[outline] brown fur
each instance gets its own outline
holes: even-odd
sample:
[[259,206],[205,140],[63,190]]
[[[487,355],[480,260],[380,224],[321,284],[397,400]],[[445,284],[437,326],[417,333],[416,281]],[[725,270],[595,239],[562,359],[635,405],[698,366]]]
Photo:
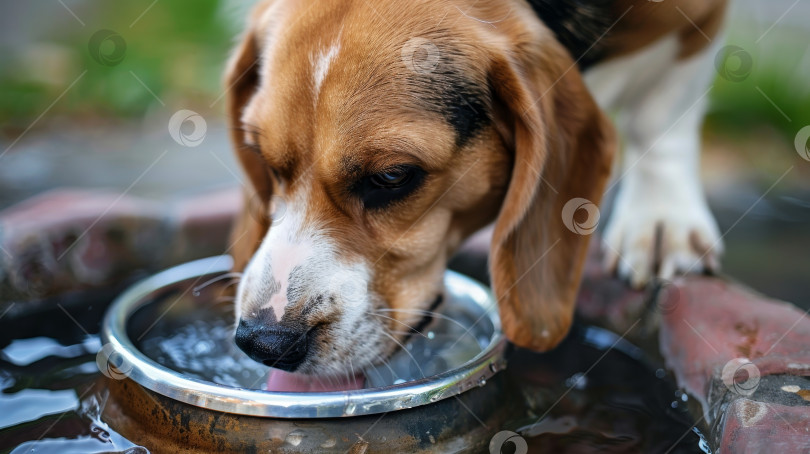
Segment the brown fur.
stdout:
[[[624,15],[605,38],[605,59],[615,58],[641,49],[657,40],[674,33],[679,35],[681,43],[680,59],[685,59],[710,45],[704,34],[712,40],[720,30],[728,0],[668,0],[660,2],[645,0],[616,0],[613,9],[613,15],[617,18]],[[699,32],[694,26],[700,27]]]
[[[439,292],[446,261],[467,236],[492,221],[496,222],[491,255],[491,275],[505,332],[514,343],[542,351],[554,347],[569,330],[589,237],[572,233],[562,224],[562,205],[578,196],[598,204],[608,176],[615,147],[613,130],[588,93],[573,60],[523,1],[418,0],[405,5],[398,0],[328,2],[275,0],[262,3],[253,13],[251,25],[228,70],[229,115],[238,156],[249,179],[246,199],[265,208],[273,192],[289,195],[307,192],[307,222],[327,226],[342,255],[367,262],[374,272],[373,289],[391,309],[425,309]],[[452,129],[440,115],[427,109],[421,93],[435,89],[424,79],[408,71],[401,60],[401,47],[412,37],[423,37],[435,42],[441,53],[440,64],[452,65],[479,86],[491,91],[492,121],[459,149]],[[725,0],[708,2],[688,1],[654,3],[635,1],[633,9],[610,36],[609,57],[632,52],[671,30],[681,30],[690,54],[696,47],[673,4],[677,4],[709,33],[715,31],[714,16]],[[345,186],[359,172],[379,171],[400,164],[418,164],[429,173],[425,184],[410,198],[380,212],[366,212]],[[235,224],[233,253],[237,271],[246,265],[268,228],[267,213],[247,213]],[[316,98],[311,85],[312,57],[340,35],[342,46]],[[419,315],[394,311],[392,323],[414,324]],[[242,128],[248,128],[259,152],[250,151]],[[617,1],[616,10],[623,12],[628,1]],[[286,183],[282,186],[273,178],[270,168]]]

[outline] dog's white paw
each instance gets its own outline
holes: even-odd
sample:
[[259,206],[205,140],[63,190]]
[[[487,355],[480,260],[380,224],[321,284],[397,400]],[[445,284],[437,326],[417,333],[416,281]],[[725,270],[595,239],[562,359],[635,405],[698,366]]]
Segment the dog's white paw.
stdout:
[[668,186],[658,182],[645,187],[625,187],[618,193],[615,208],[604,234],[605,267],[610,271],[615,271],[635,288],[643,287],[654,277],[670,280],[674,275],[692,272],[715,271],[719,268],[719,260],[723,247],[718,227],[699,190],[692,190],[681,182],[680,186]]

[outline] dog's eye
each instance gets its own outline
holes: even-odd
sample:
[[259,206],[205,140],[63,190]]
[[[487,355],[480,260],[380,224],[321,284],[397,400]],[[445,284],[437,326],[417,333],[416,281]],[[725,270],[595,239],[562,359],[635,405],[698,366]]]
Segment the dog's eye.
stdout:
[[373,185],[379,188],[386,188],[391,189],[400,187],[407,183],[414,173],[411,169],[398,168],[387,171],[370,176],[370,180]]
[[415,166],[404,165],[388,169],[382,172],[364,177],[355,188],[365,207],[371,209],[381,207],[405,197],[419,187],[425,176],[424,170]]

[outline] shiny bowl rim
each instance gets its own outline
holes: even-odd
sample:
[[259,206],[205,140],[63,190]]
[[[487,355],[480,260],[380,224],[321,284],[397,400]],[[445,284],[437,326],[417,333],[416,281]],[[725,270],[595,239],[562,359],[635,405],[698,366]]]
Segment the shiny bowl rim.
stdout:
[[497,308],[491,293],[487,287],[467,276],[449,270],[445,271],[445,280],[451,279],[487,296],[473,299],[482,309],[494,328],[489,344],[473,358],[457,368],[418,380],[388,386],[358,390],[309,393],[280,392],[232,387],[186,376],[156,362],[137,349],[127,334],[126,325],[130,316],[150,301],[149,295],[187,280],[231,271],[232,258],[225,255],[196,260],[172,267],[149,277],[131,286],[113,301],[103,319],[101,330],[102,351],[109,359],[116,355],[116,369],[122,374],[111,374],[113,378],[130,379],[147,389],[175,400],[207,409],[242,415],[279,418],[325,418],[369,415],[416,407],[436,402],[485,384],[488,379],[505,367],[505,353],[507,342],[501,331]]

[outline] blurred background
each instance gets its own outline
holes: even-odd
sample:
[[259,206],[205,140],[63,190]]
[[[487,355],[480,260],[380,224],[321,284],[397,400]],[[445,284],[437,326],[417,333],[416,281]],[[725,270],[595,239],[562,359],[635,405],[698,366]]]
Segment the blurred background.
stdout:
[[[47,190],[60,187],[104,188],[157,200],[168,200],[239,184],[241,176],[228,145],[224,108],[223,66],[252,1],[244,0],[133,0],[125,2],[74,0],[4,2],[0,16],[0,209]],[[810,125],[810,0],[740,0],[733,4],[726,36],[728,46],[716,56],[717,78],[709,94],[712,103],[705,127],[704,179],[713,209],[724,233],[727,249],[723,269],[733,277],[766,294],[808,307],[810,231],[810,153],[803,127]],[[180,110],[194,111],[205,124],[205,135],[195,147],[183,146],[171,137],[167,125]],[[193,134],[193,120],[181,125]]]

